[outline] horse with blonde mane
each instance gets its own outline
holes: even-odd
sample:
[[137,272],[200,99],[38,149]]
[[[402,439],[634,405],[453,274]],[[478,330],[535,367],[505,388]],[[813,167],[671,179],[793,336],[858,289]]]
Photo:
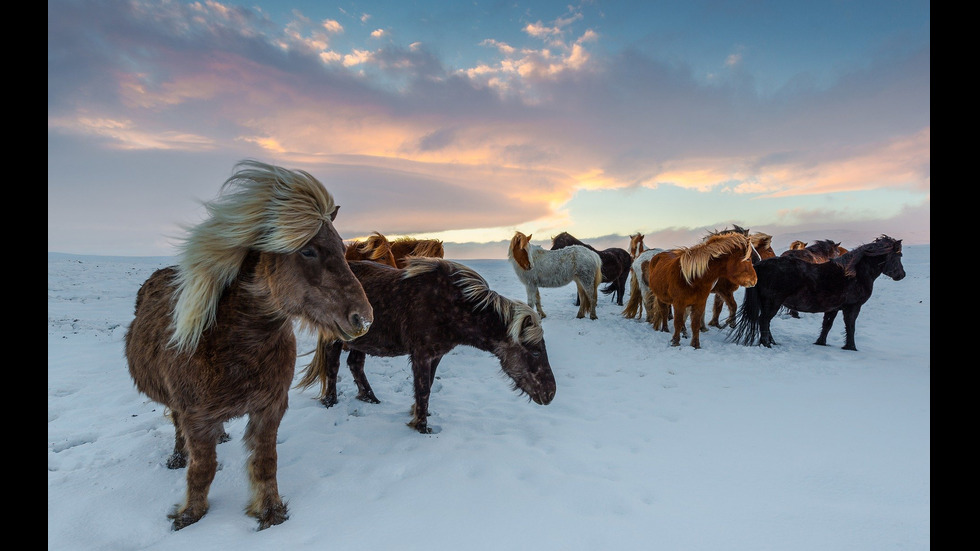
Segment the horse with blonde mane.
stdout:
[[408,237],[403,237],[397,239],[391,243],[392,252],[399,268],[404,268],[407,264],[406,258],[410,256],[426,257],[431,258],[444,258],[445,254],[443,242],[435,239],[419,239]]
[[539,287],[551,288],[564,286],[574,281],[576,285],[579,302],[579,308],[576,318],[583,318],[587,311],[591,319],[597,319],[596,308],[598,287],[602,278],[601,270],[602,262],[598,253],[580,245],[572,245],[556,250],[547,250],[530,242],[531,236],[517,231],[508,246],[508,258],[519,280],[524,284],[527,294],[528,304],[537,311],[541,318],[546,317],[541,305]]
[[[719,317],[723,309],[727,305],[729,314],[724,325],[728,327],[734,327],[737,313],[737,302],[734,295],[739,286],[730,280],[724,279],[719,279],[712,290],[714,297],[711,320],[706,325],[721,328]],[[771,246],[772,236],[761,232],[748,233],[748,229],[744,231],[761,259],[771,258],[777,256]],[[702,318],[702,330],[708,331]],[[736,230],[741,230],[739,226],[735,225]]]
[[632,259],[634,260],[647,249],[645,247],[643,242],[645,235],[638,232],[638,233],[630,235],[630,241],[628,251]]
[[392,245],[385,236],[376,231],[370,236],[362,241],[358,240],[354,240],[346,245],[345,253],[345,257],[348,261],[361,260],[368,260],[377,262],[398,268],[396,258],[393,252]]
[[218,466],[216,449],[225,421],[245,415],[249,418],[243,441],[250,454],[247,467],[252,497],[245,513],[258,519],[260,530],[286,521],[288,508],[277,491],[277,430],[288,406],[288,390],[294,374],[297,353],[293,321],[339,340],[350,340],[367,332],[373,320],[373,308],[344,258],[344,244],[333,225],[339,207],[321,183],[308,173],[245,159],[220,189],[228,192],[205,205],[210,218],[190,229],[177,265],[157,270],[143,283],[136,296],[135,317],[125,334],[125,355],[136,389],[170,410],[175,432],[174,451],[166,462],[169,469],[186,467],[186,499],[169,514],[174,531],[199,521],[209,509],[208,494]]
[[725,278],[741,286],[750,287],[756,284],[757,277],[753,265],[760,257],[747,237],[739,232],[708,236],[703,242],[693,246],[673,249],[658,253],[651,258],[648,273],[648,283],[652,296],[654,328],[666,332],[668,307],[672,307],[674,315],[674,330],[670,345],[679,347],[682,329],[684,328],[687,309],[690,308],[691,330],[691,347],[700,348],[699,335],[707,298],[718,279]]

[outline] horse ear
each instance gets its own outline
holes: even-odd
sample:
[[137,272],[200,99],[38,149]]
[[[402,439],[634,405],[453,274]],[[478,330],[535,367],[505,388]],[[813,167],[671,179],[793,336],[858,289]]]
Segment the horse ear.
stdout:
[[533,234],[529,234],[528,236],[527,234],[527,240],[529,244],[531,240]]
[[334,221],[336,217],[340,207],[339,205],[336,205],[332,212],[331,212],[329,216],[331,221]]

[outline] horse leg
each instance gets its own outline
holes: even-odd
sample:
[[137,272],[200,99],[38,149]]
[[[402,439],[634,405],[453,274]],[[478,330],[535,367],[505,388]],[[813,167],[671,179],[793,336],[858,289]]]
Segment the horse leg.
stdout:
[[[728,316],[725,325],[730,328],[734,328],[736,324],[737,303],[734,297],[734,292],[730,293],[726,293],[722,298],[728,308],[729,315]],[[720,313],[721,309],[720,307],[716,307],[717,312],[716,316]],[[718,299],[716,295],[716,303]],[[719,326],[720,329],[723,326]]]
[[861,304],[854,304],[843,307],[843,319],[845,324],[846,342],[842,349],[848,350],[857,351],[855,344],[855,326],[857,318],[861,308]]
[[691,306],[690,320],[691,330],[691,346],[696,349],[700,349],[700,343],[699,336],[701,332],[706,301],[697,301],[696,304]]
[[257,518],[259,522],[259,530],[280,524],[288,519],[287,508],[278,492],[277,477],[277,435],[279,426],[288,404],[285,394],[280,402],[261,410],[250,412],[244,440],[246,447],[250,453],[248,468],[252,498],[245,512],[250,516]]
[[598,291],[601,280],[601,275],[597,273],[597,276],[594,280],[593,285],[587,288],[588,292],[587,297],[590,303],[589,306],[589,311],[590,319],[594,320],[599,318],[598,317],[596,312],[598,296]]
[[178,414],[183,429],[184,439],[188,455],[186,479],[186,496],[184,504],[168,515],[172,521],[172,529],[176,531],[196,522],[206,514],[209,506],[207,498],[209,490],[217,469],[216,448],[218,439],[223,429],[221,423],[198,418],[198,416],[185,416]]
[[411,354],[411,360],[414,383],[414,395],[415,401],[412,410],[413,419],[407,424],[422,434],[428,434],[432,432],[427,425],[429,396],[431,391],[431,384],[434,379],[432,360],[427,357]]
[[623,299],[626,292],[626,287],[629,271],[625,271],[627,272],[623,272],[617,281],[616,294],[616,300],[618,306],[623,306]]
[[588,307],[588,302],[586,297],[584,288],[578,279],[575,279],[574,282],[576,286],[576,297],[577,295],[576,303],[579,307],[576,317],[578,319],[583,318]]
[[674,303],[673,307],[676,313],[674,319],[674,329],[670,345],[673,346],[679,346],[680,344],[682,330],[685,330],[685,321],[686,307],[682,306],[678,309],[678,303]]
[[350,350],[347,359],[347,364],[353,379],[358,389],[357,399],[365,402],[374,403],[380,403],[380,401],[375,395],[364,373],[365,353],[357,350]]
[[718,293],[714,293],[713,305],[712,312],[712,317],[707,325],[716,327],[721,328],[720,321],[720,315],[724,305],[724,302],[721,297]]
[[760,297],[761,302],[759,318],[760,345],[771,348],[771,346],[777,344],[774,340],[772,336],[770,327],[772,318],[776,315],[780,307],[780,303],[766,301],[765,297]]
[[541,306],[541,302],[539,289],[535,286],[528,286],[527,291],[528,303],[531,307],[536,309],[541,319],[547,317],[543,310]]
[[324,406],[329,408],[338,403],[336,386],[338,378],[342,342],[326,342],[320,338],[314,357],[311,361],[310,370],[321,373],[321,381],[323,385],[323,395],[320,401]]
[[180,415],[175,411],[171,410],[170,415],[172,421],[175,429],[175,442],[173,454],[167,460],[166,464],[169,469],[177,469],[186,467],[187,463],[188,455],[185,438],[181,424]]
[[820,335],[814,343],[816,345],[826,346],[826,339],[840,309],[834,309],[824,313]]

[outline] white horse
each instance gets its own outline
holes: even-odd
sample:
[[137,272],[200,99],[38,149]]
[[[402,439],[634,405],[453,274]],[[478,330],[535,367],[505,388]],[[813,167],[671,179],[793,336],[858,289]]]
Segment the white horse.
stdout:
[[576,283],[580,304],[577,318],[583,318],[587,310],[591,319],[597,319],[596,308],[597,290],[602,278],[601,271],[601,259],[598,253],[580,245],[573,245],[555,250],[548,250],[530,243],[530,237],[517,231],[511,241],[508,252],[508,258],[513,267],[518,278],[525,286],[529,305],[536,309],[541,318],[546,317],[541,305],[539,287],[561,287],[573,281]]

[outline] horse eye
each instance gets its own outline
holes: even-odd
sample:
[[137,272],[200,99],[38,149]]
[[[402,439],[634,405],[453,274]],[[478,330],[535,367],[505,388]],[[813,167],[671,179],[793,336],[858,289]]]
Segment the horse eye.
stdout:
[[535,358],[541,357],[540,356],[540,352],[535,350],[536,351],[531,351],[531,356]]
[[301,250],[301,255],[307,258],[313,258],[317,256],[316,251],[312,248],[305,248]]

